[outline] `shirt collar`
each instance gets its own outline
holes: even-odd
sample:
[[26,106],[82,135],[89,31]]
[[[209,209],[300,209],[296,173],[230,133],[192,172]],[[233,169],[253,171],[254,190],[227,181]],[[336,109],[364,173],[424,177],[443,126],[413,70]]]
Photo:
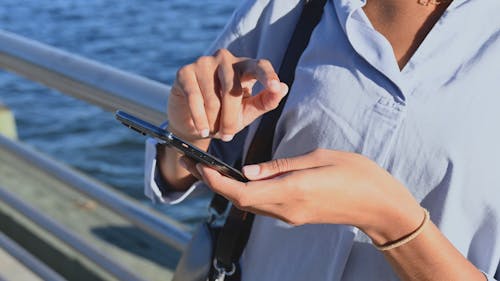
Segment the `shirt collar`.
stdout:
[[[336,8],[340,23],[345,31],[345,26],[348,19],[357,9],[361,8],[365,5],[368,0],[330,0],[335,7]],[[455,9],[459,7],[466,2],[472,1],[470,0],[453,0],[447,9],[449,11]],[[411,0],[416,1],[418,0]]]
[[[374,30],[369,20],[361,9],[369,0],[331,0],[331,4],[336,11],[339,23],[355,51],[374,67],[387,77],[402,91],[400,95],[404,98],[402,92],[403,83],[402,74],[398,66],[392,50],[392,47],[383,36]],[[454,0],[447,9],[445,13],[446,14],[460,7],[467,2],[472,2],[475,0]]]

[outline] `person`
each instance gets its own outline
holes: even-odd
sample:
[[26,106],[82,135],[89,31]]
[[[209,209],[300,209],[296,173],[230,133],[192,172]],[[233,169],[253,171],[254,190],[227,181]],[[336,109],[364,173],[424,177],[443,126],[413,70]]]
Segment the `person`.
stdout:
[[167,147],[156,152],[153,143],[148,144],[146,194],[155,200],[166,203],[178,201],[205,184],[240,208],[256,214],[248,243],[241,258],[242,280],[500,280],[500,177],[498,173],[500,154],[500,132],[498,128],[500,96],[500,2],[495,0],[410,0],[328,0],[321,19],[298,63],[293,86],[288,90],[276,73],[302,7],[300,0],[247,0],[239,7],[207,55],[179,69],[168,100],[168,130],[204,149],[211,146],[224,161],[241,161],[263,113],[273,109],[286,94],[288,99],[276,128],[272,161],[243,167],[243,172],[251,181],[247,183],[234,181],[203,165],[196,165]]

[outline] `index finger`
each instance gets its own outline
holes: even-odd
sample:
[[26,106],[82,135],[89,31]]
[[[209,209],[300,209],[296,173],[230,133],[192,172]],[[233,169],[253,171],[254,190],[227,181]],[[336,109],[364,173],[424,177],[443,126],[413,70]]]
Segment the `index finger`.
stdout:
[[239,71],[239,75],[241,78],[242,82],[247,80],[256,79],[267,89],[275,93],[281,93],[281,87],[279,78],[270,61],[263,59],[247,59],[249,60],[244,60],[235,64],[235,68]]

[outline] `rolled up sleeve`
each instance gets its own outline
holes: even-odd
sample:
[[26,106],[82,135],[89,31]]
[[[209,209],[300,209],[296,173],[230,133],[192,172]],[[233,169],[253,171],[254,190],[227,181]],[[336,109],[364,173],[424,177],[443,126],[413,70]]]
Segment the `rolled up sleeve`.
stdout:
[[177,204],[181,202],[189,196],[200,196],[206,192],[210,192],[204,183],[200,181],[198,181],[193,184],[185,191],[180,192],[178,191],[173,191],[162,178],[157,168],[156,151],[157,140],[150,138],[146,140],[145,150],[144,193],[146,197],[147,197],[155,203],[172,204]]

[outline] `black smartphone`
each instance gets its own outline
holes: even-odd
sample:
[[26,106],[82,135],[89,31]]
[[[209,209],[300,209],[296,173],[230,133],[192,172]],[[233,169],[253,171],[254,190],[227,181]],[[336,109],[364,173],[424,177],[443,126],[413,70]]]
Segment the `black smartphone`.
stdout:
[[116,119],[129,128],[143,135],[153,137],[165,144],[176,149],[192,160],[198,163],[202,163],[218,171],[222,174],[229,177],[242,182],[246,182],[249,181],[242,173],[214,156],[207,153],[193,145],[183,140],[167,130],[158,127],[146,121],[125,112],[118,110],[115,114]]

